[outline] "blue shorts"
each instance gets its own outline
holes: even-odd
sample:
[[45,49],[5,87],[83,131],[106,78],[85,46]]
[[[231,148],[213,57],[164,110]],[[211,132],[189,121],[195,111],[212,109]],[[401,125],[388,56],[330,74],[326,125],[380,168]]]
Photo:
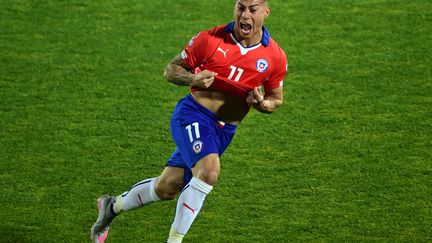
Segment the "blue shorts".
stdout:
[[213,153],[217,153],[220,157],[231,142],[236,131],[237,126],[225,122],[217,118],[215,114],[201,105],[189,94],[178,102],[173,112],[170,125],[172,136],[176,145],[176,148],[170,159],[167,161],[166,166],[180,167],[184,169],[184,186],[188,183],[192,177],[192,169],[198,161],[207,155]]

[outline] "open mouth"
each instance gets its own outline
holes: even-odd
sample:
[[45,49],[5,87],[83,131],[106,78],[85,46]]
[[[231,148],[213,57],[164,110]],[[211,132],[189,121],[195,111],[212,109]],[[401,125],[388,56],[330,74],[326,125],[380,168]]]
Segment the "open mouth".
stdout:
[[241,31],[245,34],[249,34],[251,32],[252,26],[250,24],[246,23],[240,23],[240,27]]

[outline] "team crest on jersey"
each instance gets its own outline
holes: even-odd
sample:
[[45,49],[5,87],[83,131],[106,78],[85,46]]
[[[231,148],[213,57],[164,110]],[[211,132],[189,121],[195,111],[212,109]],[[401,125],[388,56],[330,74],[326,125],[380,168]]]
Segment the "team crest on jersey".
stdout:
[[267,71],[267,70],[269,66],[268,61],[265,59],[259,59],[256,63],[256,68],[259,72],[263,72]]
[[195,153],[197,154],[201,152],[202,151],[203,143],[202,141],[198,140],[197,140],[193,143],[192,147]]

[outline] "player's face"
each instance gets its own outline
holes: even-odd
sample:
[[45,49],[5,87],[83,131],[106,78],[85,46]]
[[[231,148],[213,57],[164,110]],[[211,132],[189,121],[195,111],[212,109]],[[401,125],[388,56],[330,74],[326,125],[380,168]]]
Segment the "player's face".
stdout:
[[237,0],[234,11],[235,21],[236,22],[235,27],[236,37],[241,39],[239,40],[243,42],[242,44],[253,45],[259,43],[261,39],[262,28],[265,18],[270,14],[270,9],[268,5],[262,3],[262,0]]

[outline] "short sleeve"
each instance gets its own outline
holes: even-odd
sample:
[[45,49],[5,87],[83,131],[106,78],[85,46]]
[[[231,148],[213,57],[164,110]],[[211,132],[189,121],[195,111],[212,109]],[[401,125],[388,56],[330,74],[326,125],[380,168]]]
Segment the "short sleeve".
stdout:
[[272,73],[269,78],[264,84],[265,89],[275,89],[283,86],[283,84],[286,74],[288,70],[288,64],[285,53],[282,50],[279,57],[280,58],[275,60],[274,64],[275,66]]
[[192,38],[185,47],[181,54],[181,58],[188,64],[191,69],[194,69],[198,67],[202,64],[206,57],[206,54],[208,42],[208,33],[205,31],[199,33],[193,37]]

